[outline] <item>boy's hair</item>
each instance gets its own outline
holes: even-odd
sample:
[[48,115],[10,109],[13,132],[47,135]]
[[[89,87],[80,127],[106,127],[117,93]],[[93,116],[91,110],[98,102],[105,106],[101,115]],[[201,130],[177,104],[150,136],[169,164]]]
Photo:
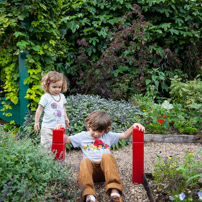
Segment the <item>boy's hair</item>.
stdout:
[[107,133],[112,129],[110,117],[109,116],[106,112],[102,111],[95,111],[91,113],[85,120],[85,125],[88,130],[90,128],[96,131],[100,131],[100,132],[104,131],[104,133]]
[[56,71],[51,71],[49,72],[42,77],[42,81],[41,86],[44,92],[49,93],[48,88],[49,88],[49,84],[52,83],[56,83],[54,82],[60,81],[62,80],[63,82],[61,92],[66,92],[69,87],[69,82],[65,75]]

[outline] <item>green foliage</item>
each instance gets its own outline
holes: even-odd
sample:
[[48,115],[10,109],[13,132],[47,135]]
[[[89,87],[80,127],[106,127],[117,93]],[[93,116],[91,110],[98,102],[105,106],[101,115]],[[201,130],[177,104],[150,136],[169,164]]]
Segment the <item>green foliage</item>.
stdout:
[[[54,63],[59,54],[61,57],[61,52],[58,48],[60,36],[59,34],[57,22],[60,11],[61,4],[60,1],[51,1],[47,2],[41,1],[34,2],[30,1],[23,2],[20,0],[8,1],[6,0],[1,3],[1,14],[0,27],[1,25],[0,40],[1,47],[0,57],[1,73],[1,80],[5,81],[4,90],[6,93],[5,97],[16,105],[18,102],[19,85],[18,85],[20,74],[19,76],[18,56],[25,55],[26,57],[26,66],[28,69],[29,77],[25,79],[24,84],[26,84],[30,87],[27,92],[26,99],[31,100],[29,105],[32,110],[36,109],[39,99],[42,94],[42,92],[39,86],[41,79],[41,71],[48,71],[54,68]],[[4,111],[6,111],[6,106],[4,106]]]
[[149,133],[157,133],[161,134],[162,133],[173,133],[173,130],[169,131],[169,129],[173,127],[179,131],[179,133],[200,135],[202,131],[201,130],[202,118],[201,113],[201,109],[192,109],[192,111],[190,111],[190,109],[185,108],[180,104],[176,102],[175,101],[172,105],[168,100],[164,100],[163,102],[159,103],[155,103],[155,97],[151,96],[152,91],[149,92],[145,95],[144,96],[140,94],[135,95],[131,100],[134,105],[138,105],[143,112],[142,117],[143,124],[146,128],[146,132]]
[[[138,119],[140,119],[142,113],[138,107],[134,106],[129,102],[123,100],[119,101],[114,101],[110,99],[107,100],[95,95],[82,95],[78,94],[76,95],[72,95],[67,97],[67,104],[65,105],[66,109],[67,115],[70,121],[70,127],[65,128],[68,136],[74,135],[82,131],[86,131],[84,123],[84,119],[92,112],[96,110],[102,110],[106,111],[109,115],[111,119],[112,123],[112,131],[117,132],[122,132],[126,130],[131,127],[133,123],[138,122]],[[24,122],[23,126],[23,130],[21,135],[24,136],[36,139],[39,143],[40,136],[34,131],[34,114],[30,111],[27,115]],[[129,144],[129,140],[120,140],[118,144],[112,146],[112,149],[117,149],[121,147],[125,146]],[[71,149],[71,145],[67,145],[68,149]]]
[[176,102],[180,102],[181,103],[183,107],[188,109],[193,110],[193,109],[199,112],[201,112],[202,108],[202,90],[201,85],[202,87],[202,82],[200,79],[196,79],[189,81],[190,80],[186,80],[186,82],[182,82],[182,79],[177,76],[173,77],[175,78],[171,78],[170,95],[172,96],[172,100]]
[[137,3],[142,9],[142,13],[145,17],[146,21],[150,22],[151,25],[147,33],[147,37],[151,37],[153,42],[157,42],[156,50],[167,47],[173,52],[178,53],[178,56],[181,62],[177,68],[181,67],[180,68],[189,75],[189,78],[193,78],[198,75],[201,67],[201,57],[202,53],[201,44],[202,10],[201,3],[195,0],[191,1],[187,0],[186,1],[182,0],[160,0],[156,1],[144,0],[138,0]]
[[[199,187],[198,183],[198,179],[202,176],[202,162],[200,161],[200,157],[197,156],[198,154],[202,149],[202,146],[196,153],[195,155],[189,151],[184,151],[184,158],[182,162],[183,163],[179,163],[179,156],[175,156],[165,157],[161,156],[161,152],[160,154],[155,162],[154,166],[154,170],[153,174],[155,182],[157,185],[159,189],[163,189],[165,193],[169,194],[170,196],[174,196],[174,198],[181,193],[185,193],[186,197],[185,201],[192,201],[187,199],[192,199],[194,195],[197,195],[197,191]],[[190,192],[189,189],[192,187],[196,188]],[[177,201],[179,200],[174,200]]]
[[[1,6],[0,13],[0,77],[4,84],[4,89],[6,93],[6,99],[16,104],[18,100],[19,86],[18,58],[25,54],[29,77],[24,80],[24,84],[29,85],[26,97],[29,101],[30,110],[35,110],[39,101],[42,91],[39,86],[43,72],[55,69],[66,74],[71,80],[71,93],[92,94],[98,94],[115,99],[127,99],[136,93],[145,93],[150,85],[155,86],[153,96],[157,97],[168,96],[168,91],[170,84],[170,78],[183,72],[187,73],[189,79],[201,73],[201,63],[202,59],[201,42],[202,7],[197,1],[167,0],[152,1],[146,0],[138,0],[136,6],[132,0],[122,1],[118,0],[102,1],[71,0],[39,1],[5,0],[0,2]],[[4,115],[11,116],[7,111],[10,105],[4,103]]]
[[[9,202],[12,201],[54,201],[60,197],[57,193],[63,193],[63,189],[71,183],[76,183],[69,181],[70,169],[67,165],[63,163],[58,161],[54,161],[54,156],[50,154],[49,155],[41,152],[41,148],[33,143],[34,141],[31,139],[18,139],[20,138],[9,133],[5,133],[2,126],[0,126],[0,150],[1,154],[0,159],[0,197],[1,201]],[[55,196],[55,199],[52,197]]]
[[[80,68],[79,73],[80,77],[77,78],[77,82],[78,90],[85,94],[89,93],[96,93],[105,97],[109,97],[115,99],[125,98],[126,99],[138,90],[143,90],[142,87],[143,76],[146,72],[149,66],[151,57],[152,58],[153,54],[151,52],[151,47],[147,48],[146,44],[150,41],[145,38],[145,31],[149,25],[143,20],[145,16],[142,16],[140,12],[140,8],[138,5],[134,5],[134,11],[129,12],[124,15],[122,19],[117,26],[114,26],[115,31],[107,39],[106,46],[106,50],[102,54],[98,61],[92,61],[88,56],[84,48],[89,46],[85,39],[80,40],[79,43],[81,51],[79,56],[76,61],[80,65],[88,66],[87,70]],[[132,17],[133,19],[132,23],[129,22]]]

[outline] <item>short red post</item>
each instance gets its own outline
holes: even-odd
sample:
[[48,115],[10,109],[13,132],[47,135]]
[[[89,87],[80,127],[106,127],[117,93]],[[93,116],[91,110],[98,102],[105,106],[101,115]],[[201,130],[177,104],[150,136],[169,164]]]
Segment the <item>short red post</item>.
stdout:
[[140,131],[138,126],[135,128],[133,128],[133,147],[132,170],[132,182],[134,183],[143,184],[144,168],[144,132]]
[[53,160],[63,160],[64,162],[65,158],[65,152],[66,146],[65,142],[66,138],[66,130],[62,128],[61,129],[55,130],[53,130],[52,148],[52,152],[57,155],[55,155],[55,159]]

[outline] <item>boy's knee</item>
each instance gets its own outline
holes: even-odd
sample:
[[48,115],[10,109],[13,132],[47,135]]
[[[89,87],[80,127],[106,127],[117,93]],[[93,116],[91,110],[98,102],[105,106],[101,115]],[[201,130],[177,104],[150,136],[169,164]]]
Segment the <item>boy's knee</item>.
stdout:
[[91,161],[89,160],[91,159],[85,158],[81,160],[79,167],[89,167],[87,166],[92,165]]
[[109,161],[110,160],[115,161],[115,159],[113,155],[109,153],[104,153],[102,156],[101,161],[105,160]]
[[112,155],[109,153],[104,153],[102,156],[102,158],[108,158]]

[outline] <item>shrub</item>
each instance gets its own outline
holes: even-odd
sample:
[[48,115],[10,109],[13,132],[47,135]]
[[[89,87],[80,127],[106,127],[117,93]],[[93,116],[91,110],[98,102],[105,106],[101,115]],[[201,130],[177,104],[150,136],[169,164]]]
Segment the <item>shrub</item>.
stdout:
[[180,103],[176,103],[170,104],[171,103],[167,100],[161,103],[155,103],[155,97],[152,97],[149,93],[144,96],[140,95],[136,95],[131,99],[132,101],[135,105],[139,105],[140,108],[143,113],[142,115],[143,123],[146,128],[146,132],[149,133],[172,133],[177,131],[177,133],[181,133],[201,135],[202,134],[201,127],[202,122],[201,109],[192,109],[192,111],[183,107]]
[[0,126],[0,154],[0,201],[8,202],[15,201],[54,201],[52,197],[54,196],[58,198],[58,193],[61,193],[64,187],[68,186],[71,182],[69,178],[70,171],[69,166],[58,161],[54,161],[54,156],[43,153],[41,153],[39,146],[33,144],[33,139],[24,139],[20,140],[18,136],[14,136],[9,133],[5,133],[2,126]]
[[[86,130],[84,123],[84,119],[92,112],[96,110],[102,110],[106,111],[109,115],[111,119],[112,123],[112,130],[115,132],[120,132],[124,131],[130,127],[133,123],[138,122],[142,113],[140,111],[138,107],[133,105],[129,102],[123,100],[119,101],[114,101],[110,99],[104,99],[97,95],[84,95],[79,94],[73,95],[67,97],[66,111],[70,121],[70,127],[66,127],[67,135],[69,136],[73,135],[82,131]],[[34,112],[29,111],[27,115],[24,122],[23,126],[23,130],[21,135],[26,136],[39,140],[39,135],[33,130],[34,124]],[[113,145],[112,148],[115,149],[125,145],[129,144],[129,140],[121,140],[117,145]],[[71,145],[66,146],[70,149]]]
[[173,77],[175,78],[171,78],[171,82],[170,91],[171,99],[176,102],[181,103],[184,108],[190,109],[194,110],[193,109],[199,110],[198,111],[202,109],[202,90],[201,85],[202,87],[202,81],[199,79],[195,79],[191,81],[181,82],[182,79],[177,76]]

